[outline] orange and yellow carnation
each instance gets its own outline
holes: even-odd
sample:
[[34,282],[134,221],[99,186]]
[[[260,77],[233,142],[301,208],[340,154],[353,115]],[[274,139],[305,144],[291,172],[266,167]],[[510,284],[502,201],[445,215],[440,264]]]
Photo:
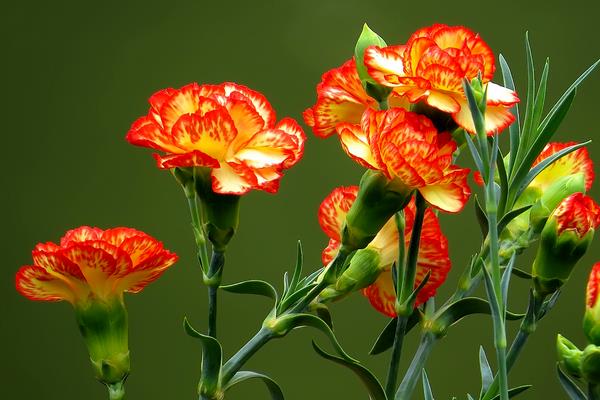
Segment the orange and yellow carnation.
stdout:
[[[437,217],[432,209],[427,209],[425,214],[417,264],[416,285],[419,285],[427,273],[431,270],[431,276],[418,295],[416,304],[422,304],[435,294],[438,287],[444,282],[451,267],[448,249],[448,242],[442,231]],[[395,316],[395,301],[396,297],[393,285],[391,270],[392,263],[397,261],[399,236],[395,221],[391,218],[366,248],[379,252],[382,272],[373,284],[363,289],[363,293],[376,310],[391,317]],[[341,238],[340,233],[348,211],[356,199],[358,191],[357,186],[335,188],[320,205],[318,217],[321,227],[329,238],[329,245],[323,250],[322,257],[323,264],[327,265],[334,259],[341,245]],[[404,210],[406,223],[405,236],[407,246],[410,241],[415,215],[415,205],[413,199]]]
[[[315,105],[304,111],[303,115],[305,123],[312,128],[315,135],[324,138],[328,137],[336,132],[336,126],[340,123],[359,123],[363,113],[367,108],[379,109],[377,102],[367,94],[363,87],[356,68],[355,59],[350,59],[341,66],[328,71],[323,74],[320,82],[317,86],[317,100]],[[389,100],[390,105],[398,107],[408,107],[410,103],[400,96],[392,94]]]
[[485,129],[488,134],[501,131],[516,120],[509,109],[520,100],[514,91],[491,82],[495,69],[494,53],[479,35],[464,27],[436,24],[417,31],[411,36],[406,44],[386,47],[371,46],[366,50],[364,61],[369,73],[379,84],[393,88],[396,94],[403,96],[412,103],[424,101],[430,106],[450,114],[458,125],[471,133],[475,132],[475,128],[463,87],[463,79],[472,80],[481,74],[483,88],[487,93],[486,124]]
[[158,278],[168,268],[176,262],[177,255],[165,249],[161,242],[138,230],[122,227],[105,230],[85,226],[68,231],[62,238],[59,245],[51,242],[37,244],[32,253],[33,264],[21,267],[16,276],[16,288],[22,295],[32,300],[45,301],[56,301],[65,300],[75,305],[85,304],[96,299],[105,301],[122,296],[123,292],[137,293],[150,283]]
[[428,203],[441,210],[449,212],[458,212],[464,207],[470,195],[470,189],[467,183],[468,170],[452,164],[452,157],[457,145],[448,133],[439,134],[433,124],[427,117],[398,108],[393,108],[385,111],[366,110],[360,124],[343,123],[336,126],[343,147],[347,154],[364,167],[380,171],[388,178],[407,188],[418,190]]
[[284,170],[289,168],[299,161],[303,153],[305,136],[299,125],[292,118],[285,118],[278,122],[271,106],[263,95],[244,86],[233,83],[225,83],[217,85],[200,85],[193,83],[178,89],[167,88],[156,93],[149,99],[150,107],[149,113],[135,121],[125,138],[132,144],[161,151],[164,155],[155,155],[159,168],[190,167],[205,167],[211,169],[212,190],[216,193],[241,195],[255,188],[276,193]]

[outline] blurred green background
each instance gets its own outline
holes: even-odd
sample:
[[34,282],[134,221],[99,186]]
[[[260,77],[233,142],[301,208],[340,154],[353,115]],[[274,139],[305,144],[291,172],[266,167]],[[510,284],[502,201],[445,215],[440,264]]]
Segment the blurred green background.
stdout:
[[[2,249],[3,261],[0,294],[4,310],[0,323],[2,399],[105,399],[105,389],[95,382],[68,303],[33,303],[15,293],[13,276],[19,266],[30,263],[30,251],[37,242],[56,240],[68,229],[85,224],[103,227],[132,226],[156,236],[180,255],[180,262],[140,295],[128,296],[133,372],[128,382],[129,399],[194,399],[200,363],[200,344],[185,335],[180,324],[186,314],[198,328],[205,329],[205,289],[201,287],[184,196],[167,172],[157,170],[149,151],[129,146],[123,138],[133,120],[147,111],[146,99],[158,89],[194,81],[212,83],[233,80],[265,93],[280,117],[288,115],[300,119],[302,111],[315,101],[315,86],[324,72],[351,57],[355,40],[364,21],[391,43],[403,43],[415,29],[437,22],[466,25],[481,33],[496,53],[502,52],[512,65],[519,89],[525,85],[523,39],[529,29],[538,65],[548,56],[552,59],[549,99],[553,102],[579,73],[600,56],[599,3],[586,1],[423,2],[342,0],[264,1],[21,1],[4,4],[1,18],[3,99]],[[321,140],[309,135],[304,160],[284,177],[279,194],[252,193],[244,197],[241,227],[230,248],[225,276],[226,283],[254,277],[280,284],[283,272],[293,267],[296,239],[304,242],[307,269],[317,268],[326,239],[318,227],[316,212],[321,199],[335,186],[357,183],[362,170],[343,154],[337,139]],[[246,367],[273,375],[282,385],[288,399],[366,399],[361,385],[349,372],[318,358],[309,345],[312,337],[326,345],[324,338],[309,330],[300,330],[267,345]],[[583,346],[580,324],[587,272],[600,255],[597,244],[579,265],[554,312],[542,324],[511,376],[512,385],[530,383],[535,386],[522,399],[565,399],[555,376],[554,339],[558,331]],[[439,344],[427,367],[437,399],[478,391],[477,349],[481,342],[492,355],[490,319],[473,316],[460,324]],[[358,295],[333,307],[337,332],[345,348],[383,377],[389,355],[369,357],[367,352],[386,319],[372,310],[365,299]],[[265,300],[221,294],[219,329],[227,357],[259,328],[269,305]],[[461,216],[442,216],[443,227],[450,240],[454,271],[439,294],[443,298],[454,289],[457,276],[480,241],[471,203]],[[583,86],[557,140],[583,140],[597,136],[599,70]],[[260,383],[251,382],[233,389],[227,399],[259,399],[268,397]],[[526,283],[516,282],[511,293],[514,310],[522,310],[527,291]],[[406,357],[415,349],[416,333],[411,334],[405,349]],[[592,156],[600,160],[600,140],[590,146]],[[519,266],[528,269],[526,256]]]

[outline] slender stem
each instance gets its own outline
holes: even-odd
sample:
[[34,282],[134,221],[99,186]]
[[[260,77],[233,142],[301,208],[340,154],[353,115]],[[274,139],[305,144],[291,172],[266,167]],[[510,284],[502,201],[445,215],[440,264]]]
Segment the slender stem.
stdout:
[[[401,287],[396,288],[398,291],[396,303],[396,311],[398,316],[392,354],[391,355],[386,383],[386,393],[390,399],[395,392],[398,378],[399,364],[402,352],[402,348],[406,331],[407,321],[414,309],[414,301],[410,301],[415,286],[416,272],[421,234],[423,225],[425,211],[427,207],[426,203],[423,197],[417,191],[416,198],[416,210],[407,257],[406,266],[397,274],[402,274]],[[399,258],[404,254],[400,245]],[[403,239],[403,234],[398,236]],[[403,264],[399,259],[399,265]]]
[[227,383],[240,368],[263,346],[270,340],[273,338],[272,332],[268,329],[263,327],[235,354],[223,365],[222,374],[222,384]]
[[217,300],[217,292],[221,279],[222,269],[224,265],[225,258],[224,257],[224,253],[213,249],[211,260],[207,276],[208,292],[208,335],[217,338],[217,311],[218,307]]
[[201,266],[204,272],[209,267],[208,256],[208,250],[206,244],[206,237],[201,219],[201,216],[197,201],[195,192],[189,193],[186,190],[186,195],[191,216],[192,221],[192,225],[195,241],[197,248],[197,253]]
[[407,318],[399,316],[396,325],[396,330],[392,353],[388,370],[385,390],[388,398],[391,399],[395,393],[398,376],[399,366],[399,362],[401,357],[403,342],[405,334],[407,322]]
[[398,389],[394,398],[396,400],[409,400],[418,382],[420,375],[431,352],[433,345],[436,341],[436,337],[430,332],[426,332],[421,336],[421,341],[413,359]]
[[507,371],[511,370],[522,351],[531,333],[520,330],[513,341],[507,355]]
[[109,400],[124,400],[125,398],[125,389],[124,382],[119,382],[113,384],[107,385]]

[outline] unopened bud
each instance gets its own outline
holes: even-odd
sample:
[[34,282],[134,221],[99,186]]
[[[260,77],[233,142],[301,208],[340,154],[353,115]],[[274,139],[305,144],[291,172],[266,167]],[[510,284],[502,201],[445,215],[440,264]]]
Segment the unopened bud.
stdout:
[[557,353],[558,361],[563,371],[576,378],[581,377],[581,360],[584,353],[576,347],[573,343],[558,333],[557,338]]

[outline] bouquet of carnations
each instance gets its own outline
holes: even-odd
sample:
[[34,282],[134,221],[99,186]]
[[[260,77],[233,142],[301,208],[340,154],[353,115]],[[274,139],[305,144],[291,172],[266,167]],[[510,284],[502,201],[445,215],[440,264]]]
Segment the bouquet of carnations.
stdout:
[[[133,145],[154,149],[158,168],[168,170],[185,193],[199,265],[199,278],[208,292],[208,313],[201,328],[184,319],[183,330],[202,344],[202,365],[197,394],[200,400],[223,400],[229,389],[251,378],[263,381],[272,400],[285,398],[274,378],[258,372],[242,370],[246,362],[267,343],[303,326],[323,332],[328,341],[327,348],[313,341],[312,348],[324,359],[351,370],[365,385],[365,396],[375,400],[409,400],[420,383],[426,400],[435,398],[425,370],[429,354],[452,326],[473,313],[490,315],[494,349],[466,349],[480,354],[481,389],[466,399],[507,400],[527,390],[529,385],[513,387],[507,379],[529,338],[552,309],[577,262],[589,248],[600,221],[600,206],[587,195],[595,176],[585,143],[551,141],[569,110],[578,88],[600,61],[584,72],[545,113],[548,61],[537,80],[529,40],[525,40],[528,76],[526,90],[517,95],[508,62],[499,55],[502,84],[493,82],[497,59],[482,37],[465,27],[437,24],[414,32],[403,45],[390,45],[365,25],[351,57],[339,67],[326,72],[317,86],[317,101],[303,113],[304,122],[318,138],[337,137],[344,152],[366,170],[356,186],[334,188],[324,199],[318,211],[319,222],[329,242],[322,253],[322,265],[305,272],[302,247],[298,242],[295,269],[283,273],[283,283],[277,286],[258,279],[224,284],[226,252],[238,229],[244,194],[256,189],[276,194],[285,171],[302,159],[306,135],[293,118],[279,119],[263,94],[236,83],[196,84],[160,90],[150,97],[148,114],[134,121],[125,139]],[[110,400],[124,399],[130,364],[127,311],[123,293],[137,293],[177,262],[177,255],[164,248],[160,241],[142,231],[123,227],[104,229],[85,226],[68,231],[58,243],[41,243],[34,247],[31,265],[23,266],[16,275],[16,289],[30,300],[71,302],[96,378],[107,387]],[[599,263],[591,270],[583,328],[589,344],[582,350],[559,334],[557,340],[557,375],[570,399],[600,399],[600,267]],[[334,304],[360,292],[389,322],[374,341],[370,354],[390,353],[386,377],[378,377],[342,348],[332,323]],[[224,359],[217,329],[218,291],[268,297],[273,305],[253,336],[228,359]],[[482,238],[457,282],[446,282],[451,266],[448,246],[437,213],[461,213],[470,199],[476,214],[474,225],[481,229]],[[509,294],[528,299],[528,308],[521,313],[507,310]],[[411,330],[420,331],[420,344],[413,352],[403,349],[404,338]],[[531,246],[537,254],[530,268],[519,268],[518,257]],[[512,278],[530,281],[529,293],[511,293]],[[435,299],[441,284],[457,286],[452,296]],[[514,320],[520,327],[514,338],[507,337],[506,325]],[[473,189],[467,183],[471,171],[462,164],[475,165]],[[408,369],[400,372],[401,357],[413,357]],[[485,287],[486,298],[473,295],[478,287]]]

